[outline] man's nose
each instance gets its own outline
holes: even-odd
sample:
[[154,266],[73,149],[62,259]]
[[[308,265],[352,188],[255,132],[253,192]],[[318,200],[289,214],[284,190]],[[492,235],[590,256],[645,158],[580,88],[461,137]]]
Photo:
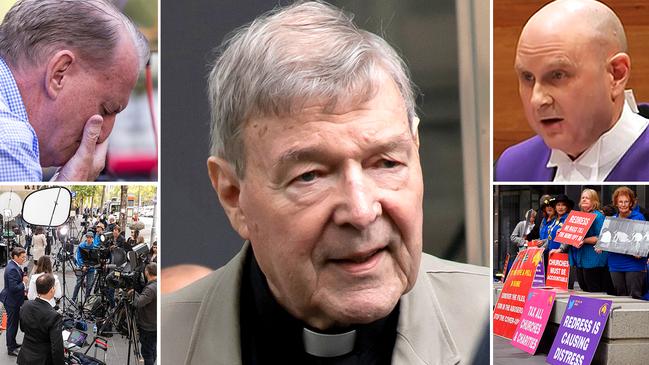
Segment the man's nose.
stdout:
[[553,100],[547,88],[538,82],[534,84],[532,91],[531,102],[535,109],[539,109],[545,106],[552,104]]
[[377,196],[377,190],[374,181],[369,177],[365,175],[362,166],[356,166],[346,169],[343,177],[340,182],[339,193],[339,202],[334,213],[334,222],[340,226],[348,224],[353,226],[359,230],[363,230],[378,218],[382,213],[382,208]]

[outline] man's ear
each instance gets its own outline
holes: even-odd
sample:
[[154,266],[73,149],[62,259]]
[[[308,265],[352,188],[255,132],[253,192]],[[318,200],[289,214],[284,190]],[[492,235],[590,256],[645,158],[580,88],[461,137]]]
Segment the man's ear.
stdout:
[[232,165],[223,159],[215,156],[210,156],[207,161],[208,171],[212,185],[217,195],[219,200],[229,219],[231,224],[243,239],[249,239],[249,232],[245,214],[242,210],[240,204],[240,181],[236,174]]
[[76,57],[72,51],[68,50],[60,50],[51,57],[47,63],[45,77],[45,85],[48,96],[53,99],[57,97],[69,78],[70,72],[70,68],[76,60]]
[[630,76],[630,70],[631,64],[630,57],[625,53],[617,53],[609,59],[607,67],[608,67],[608,72],[612,75],[611,86],[611,96],[614,100],[624,95],[624,90]]

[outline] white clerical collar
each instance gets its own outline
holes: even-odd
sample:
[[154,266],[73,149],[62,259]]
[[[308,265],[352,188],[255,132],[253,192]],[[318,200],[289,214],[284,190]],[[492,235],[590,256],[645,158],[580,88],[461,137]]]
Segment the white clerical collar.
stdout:
[[37,296],[37,299],[39,299],[43,301],[48,303],[49,304],[54,308],[56,305],[56,300],[55,302],[54,298],[48,300],[48,299],[43,298],[39,296]]
[[565,153],[557,149],[552,149],[550,157],[546,167],[551,168],[557,167],[555,176],[553,181],[557,182],[572,181],[570,182],[604,181],[631,146],[642,134],[649,124],[649,120],[635,114],[625,102],[620,118],[610,130],[605,133],[579,157],[574,161]]
[[304,327],[303,332],[303,340],[305,352],[311,355],[319,357],[333,357],[345,355],[353,350],[356,338],[356,330],[351,330],[351,331],[339,334],[324,334],[315,332]]

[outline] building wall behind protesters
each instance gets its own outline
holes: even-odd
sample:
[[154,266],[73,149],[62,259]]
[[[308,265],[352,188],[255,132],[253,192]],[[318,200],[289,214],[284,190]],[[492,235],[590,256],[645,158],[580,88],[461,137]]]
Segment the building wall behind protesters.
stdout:
[[[183,263],[196,263],[215,268],[223,265],[240,249],[242,241],[232,229],[210,184],[206,167],[209,148],[209,111],[206,93],[206,77],[214,55],[212,51],[228,33],[273,7],[275,2],[249,0],[234,2],[192,1],[191,6],[179,1],[162,0],[162,62],[165,90],[162,94],[162,167],[161,172],[162,232],[164,250],[162,265],[167,266]],[[360,27],[381,35],[403,55],[414,81],[424,95],[417,98],[418,112],[420,119],[421,158],[425,188],[424,217],[424,252],[461,261],[466,261],[461,140],[455,2],[451,0],[437,1],[358,1],[346,0],[331,2],[355,14],[355,22]]]
[[[523,27],[532,14],[549,2],[546,0],[493,0],[493,7],[493,137],[493,156],[495,161],[506,148],[534,135],[525,118],[518,92],[518,83],[514,68],[514,61],[517,42]],[[603,0],[605,4],[615,11],[624,26],[626,33],[631,61],[631,76],[626,89],[633,89],[637,102],[649,102],[649,45],[647,41],[649,37],[649,4],[643,0]]]

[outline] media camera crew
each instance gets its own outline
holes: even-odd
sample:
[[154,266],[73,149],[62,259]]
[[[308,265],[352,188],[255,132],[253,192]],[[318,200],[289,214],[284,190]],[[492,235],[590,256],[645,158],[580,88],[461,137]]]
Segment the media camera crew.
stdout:
[[109,232],[113,231],[113,230],[116,225],[115,217],[112,215],[111,214],[108,218],[107,231]]
[[[82,268],[82,273],[77,278],[73,293],[72,301],[76,304],[79,290],[85,278],[86,280],[86,297],[89,297],[92,287],[95,271],[94,267],[89,267],[89,263],[85,262],[82,255],[82,250],[88,250],[99,249],[100,244],[99,235],[97,235],[97,239],[90,231],[85,236],[85,241],[79,244],[76,255],[76,261],[78,266]],[[97,230],[99,231],[100,227],[98,224]]]
[[133,304],[136,308],[136,319],[141,347],[141,353],[144,359],[145,365],[153,365],[156,359],[156,342],[157,334],[156,330],[157,326],[156,315],[157,291],[157,264],[151,263],[146,265],[144,272],[147,283],[140,294],[132,289],[128,293],[133,296]]
[[131,248],[126,242],[125,235],[124,237],[124,232],[121,231],[121,227],[119,225],[115,224],[114,223],[112,230],[112,242],[111,246],[116,246],[123,249],[127,252],[131,250]]
[[144,242],[144,237],[140,236],[139,234],[140,230],[131,228],[131,237],[128,238],[127,243],[125,250],[128,252],[129,251],[135,246]]
[[[113,223],[111,232],[105,235],[105,240],[104,244],[109,248],[110,252],[110,260],[113,261],[114,257],[113,248],[118,247],[122,249],[127,253],[130,249],[126,241],[119,225]],[[110,308],[113,308],[115,305],[115,292],[113,288],[108,287],[104,289],[104,294],[108,299]]]
[[38,297],[33,300],[27,301],[20,310],[20,327],[24,334],[23,345],[18,355],[17,364],[22,365],[64,365],[64,348],[62,336],[62,316],[54,309],[55,303],[55,277],[49,273],[44,273],[37,278],[35,284]]
[[104,232],[105,225],[100,222],[99,224],[98,222],[95,228],[95,235],[93,241],[97,248],[99,246],[101,242],[100,238],[101,236]]

